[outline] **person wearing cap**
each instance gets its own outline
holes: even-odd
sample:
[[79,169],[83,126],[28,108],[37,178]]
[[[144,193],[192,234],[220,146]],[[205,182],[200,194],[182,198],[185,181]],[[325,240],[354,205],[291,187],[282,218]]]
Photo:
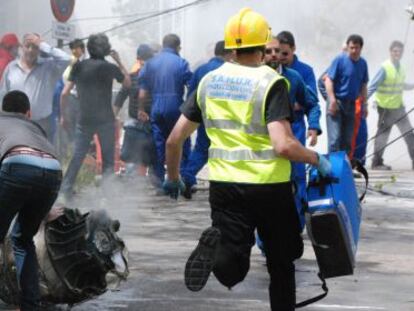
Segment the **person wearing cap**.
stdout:
[[295,270],[294,261],[303,254],[303,243],[292,190],[290,161],[303,162],[315,165],[323,176],[331,173],[331,165],[325,157],[305,148],[293,135],[290,123],[293,118],[289,97],[287,80],[271,68],[263,64],[265,48],[271,37],[269,25],[263,16],[249,9],[243,9],[229,20],[225,28],[225,49],[235,49],[235,63],[228,62],[204,76],[197,89],[188,99],[182,108],[182,114],[167,141],[167,177],[163,187],[173,197],[177,197],[184,186],[179,175],[179,167],[182,144],[202,122],[210,139],[209,156],[210,201],[212,225],[202,233],[197,246],[189,257],[185,267],[185,284],[190,291],[198,291],[204,288],[212,271],[221,284],[229,288],[244,280],[249,270],[251,249],[255,241],[254,233],[256,228],[263,240],[270,279],[269,293],[271,310],[295,310]]
[[[146,61],[153,57],[153,52],[149,45],[141,43],[137,49],[137,59],[130,72],[131,84],[130,88],[123,86],[115,98],[114,107],[115,115],[117,116],[127,98],[129,98],[128,113],[129,118],[124,124],[124,138],[121,150],[121,160],[126,163],[126,171],[127,175],[131,175],[136,172],[136,165],[140,163],[149,168],[149,174],[152,180],[159,186],[156,179],[153,175],[153,171],[156,164],[156,154],[155,147],[152,136],[151,122],[138,120],[138,91],[139,93],[138,80],[139,73]],[[147,100],[144,104],[144,110],[149,116],[151,112],[151,101]]]
[[29,33],[23,36],[22,45],[22,55],[9,64],[4,72],[0,85],[0,100],[3,98],[4,94],[12,90],[20,90],[27,94],[30,100],[32,115],[32,120],[36,121],[46,132],[49,140],[52,140],[53,121],[54,123],[52,112],[53,98],[56,82],[60,79],[63,72],[69,63],[70,57],[67,53],[57,48],[55,48],[43,41],[39,34]]
[[4,96],[2,103],[2,111],[0,115],[0,212],[0,245],[4,242],[5,237],[14,218],[16,219],[11,232],[11,239],[13,246],[17,277],[20,293],[20,311],[36,311],[41,310],[40,305],[39,273],[35,247],[33,237],[37,232],[41,223],[45,219],[56,199],[59,189],[62,177],[61,165],[56,158],[54,147],[48,142],[45,131],[36,123],[30,120],[31,113],[29,99],[23,92],[15,90],[8,93]]
[[18,54],[18,49],[20,45],[20,44],[17,37],[14,33],[8,33],[4,35],[3,36],[0,41],[0,81],[1,79],[4,71],[8,64],[16,58]]

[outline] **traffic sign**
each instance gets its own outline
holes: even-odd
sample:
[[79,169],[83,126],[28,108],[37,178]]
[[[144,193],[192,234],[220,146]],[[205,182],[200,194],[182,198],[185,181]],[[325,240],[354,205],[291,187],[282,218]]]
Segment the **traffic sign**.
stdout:
[[60,39],[66,41],[70,41],[74,39],[75,33],[75,26],[71,24],[57,22],[53,20],[52,25],[52,37],[56,39]]
[[75,4],[75,0],[50,0],[52,10],[53,14],[58,21],[63,23],[67,21],[71,16],[73,12]]

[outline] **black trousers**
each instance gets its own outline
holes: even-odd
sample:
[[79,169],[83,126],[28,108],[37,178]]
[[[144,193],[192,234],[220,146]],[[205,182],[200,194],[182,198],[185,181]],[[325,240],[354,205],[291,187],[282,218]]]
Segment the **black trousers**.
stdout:
[[261,185],[232,183],[210,182],[210,198],[212,225],[221,230],[222,236],[213,272],[218,280],[227,287],[231,287],[243,280],[247,274],[250,266],[250,259],[251,249],[255,242],[254,232],[256,228],[263,241],[270,278],[269,292],[272,311],[289,311],[295,309],[296,295],[295,272],[294,260],[300,258],[303,253],[303,243],[298,216],[295,207],[294,197],[291,182],[285,183]]

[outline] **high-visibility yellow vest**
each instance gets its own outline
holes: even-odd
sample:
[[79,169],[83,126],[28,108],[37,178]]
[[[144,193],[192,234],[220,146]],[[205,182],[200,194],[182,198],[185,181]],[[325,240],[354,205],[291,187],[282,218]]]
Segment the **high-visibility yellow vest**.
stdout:
[[403,104],[403,92],[405,79],[406,77],[405,72],[401,66],[401,64],[398,70],[390,60],[388,60],[381,65],[385,71],[386,77],[384,81],[380,85],[377,90],[375,94],[375,99],[378,104],[378,106],[387,109],[395,109],[400,108]]
[[230,63],[225,64],[206,75],[201,81],[197,92],[197,100],[201,110],[206,131],[211,142],[209,150],[209,158],[208,163],[210,180],[215,181],[260,184],[265,184],[286,182],[290,180],[291,168],[290,161],[277,155],[271,143],[265,120],[265,100],[272,85],[277,81],[282,79],[289,83],[275,71],[267,66],[253,67],[248,67]]

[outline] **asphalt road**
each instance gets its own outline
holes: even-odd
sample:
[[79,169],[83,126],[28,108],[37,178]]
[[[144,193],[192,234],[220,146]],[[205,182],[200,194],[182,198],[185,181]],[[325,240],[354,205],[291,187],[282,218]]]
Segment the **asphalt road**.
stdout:
[[[197,242],[199,235],[209,224],[209,209],[206,190],[199,191],[190,202],[180,198],[177,202],[164,197],[156,196],[143,180],[123,181],[116,180],[109,185],[99,188],[92,187],[85,190],[74,205],[84,211],[95,208],[106,208],[111,216],[121,221],[121,235],[124,239],[129,250],[130,275],[128,281],[98,298],[73,307],[73,311],[112,310],[167,311],[253,311],[270,310],[267,291],[268,277],[263,259],[256,247],[253,251],[250,271],[244,282],[229,290],[218,283],[213,275],[204,289],[198,293],[189,292],[184,286],[183,275],[185,262]],[[328,284],[330,291],[327,298],[301,310],[381,310],[414,311],[414,194],[414,173],[410,172],[372,173],[371,187],[380,191],[369,191],[363,206],[363,219],[355,273],[351,276],[329,279]],[[321,292],[320,283],[316,275],[318,270],[312,248],[305,235],[305,254],[297,263],[297,292],[298,300],[308,298]],[[15,310],[1,304],[0,310]]]

